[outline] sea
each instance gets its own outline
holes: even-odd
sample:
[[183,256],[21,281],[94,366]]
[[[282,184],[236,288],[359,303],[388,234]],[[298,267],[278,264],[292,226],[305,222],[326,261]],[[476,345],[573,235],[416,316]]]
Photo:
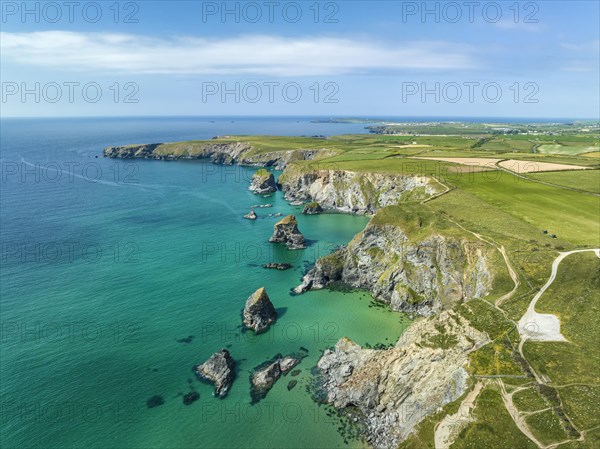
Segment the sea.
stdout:
[[[6,119],[0,120],[1,203],[0,344],[0,448],[312,448],[364,447],[360,430],[319,401],[317,363],[322,352],[344,337],[367,346],[392,345],[410,323],[406,316],[375,304],[367,292],[340,289],[313,291],[296,297],[289,293],[315,260],[349,241],[368,224],[368,217],[343,214],[301,215],[301,207],[288,204],[280,192],[265,198],[247,190],[254,168],[213,165],[206,161],[161,161],[108,159],[101,156],[105,146],[212,138],[217,135],[326,135],[366,133],[364,123],[314,123],[311,117],[164,117],[132,118],[74,118]],[[251,405],[249,376],[254,368],[277,355],[308,353],[298,366],[300,374],[283,376],[261,402]],[[213,397],[213,386],[198,380],[192,369],[225,347],[237,362],[235,381],[226,399]],[[241,329],[241,312],[248,295],[264,286],[280,317],[268,332],[257,336]],[[309,244],[305,250],[291,251],[267,242],[279,217],[274,214],[295,214]],[[294,267],[286,271],[263,269],[263,263],[288,262]],[[270,205],[255,209],[259,217],[255,222],[242,218],[255,205]],[[184,396],[196,391],[200,399],[186,406]]]

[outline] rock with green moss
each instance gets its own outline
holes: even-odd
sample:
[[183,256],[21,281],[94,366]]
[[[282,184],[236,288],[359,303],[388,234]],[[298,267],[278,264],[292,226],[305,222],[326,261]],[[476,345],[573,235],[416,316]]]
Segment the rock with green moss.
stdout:
[[259,289],[255,292],[247,299],[243,313],[243,323],[245,327],[253,330],[258,334],[266,331],[277,319],[277,313],[266,292],[265,287]]
[[256,194],[263,194],[272,193],[277,191],[277,187],[273,173],[265,169],[260,169],[252,176],[251,186],[248,188]]
[[323,209],[318,202],[313,201],[305,206],[302,212],[304,214],[310,215],[314,215],[322,213],[324,211]]
[[294,215],[289,215],[274,225],[274,232],[269,241],[273,243],[283,243],[290,249],[305,249],[305,241],[304,237],[299,230],[298,227],[297,221]]

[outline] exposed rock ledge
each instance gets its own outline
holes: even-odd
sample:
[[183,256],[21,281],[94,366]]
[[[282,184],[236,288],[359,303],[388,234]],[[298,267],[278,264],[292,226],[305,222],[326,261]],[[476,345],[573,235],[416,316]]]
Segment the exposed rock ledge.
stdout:
[[161,143],[107,147],[103,151],[104,157],[117,158],[139,158],[163,160],[196,159],[208,158],[214,163],[229,165],[238,164],[252,166],[267,166],[282,170],[290,162],[301,160],[312,160],[320,156],[332,154],[330,150],[306,150],[302,149],[261,153],[256,153],[250,143],[240,142],[224,142],[220,143],[199,141],[191,141],[189,142]]
[[367,440],[374,448],[386,448],[397,447],[423,418],[448,403],[457,399],[466,391],[468,374],[465,369],[469,354],[489,341],[486,335],[469,326],[467,322],[451,311],[444,311],[435,317],[414,323],[400,339],[394,348],[383,350],[364,349],[346,338],[340,339],[333,350],[326,350],[318,363],[322,379],[322,389],[327,402],[339,409],[348,408],[365,423]]
[[367,213],[372,214],[382,207],[396,204],[404,197],[409,195],[413,198],[425,198],[437,192],[439,188],[429,177],[414,175],[400,175],[373,173],[361,173],[344,170],[319,170],[304,172],[292,166],[285,170],[278,180],[282,187],[286,200],[294,202],[317,202],[322,208],[361,214]]
[[433,234],[419,241],[410,241],[406,234],[396,225],[376,225],[371,223],[346,246],[327,256],[318,259],[314,267],[304,276],[302,284],[294,290],[297,294],[312,289],[319,289],[335,283],[341,283],[357,288],[367,289],[378,299],[389,304],[393,310],[418,313],[422,315],[429,315],[451,304],[476,297],[483,297],[491,291],[493,275],[489,267],[488,256],[493,249],[459,238]]

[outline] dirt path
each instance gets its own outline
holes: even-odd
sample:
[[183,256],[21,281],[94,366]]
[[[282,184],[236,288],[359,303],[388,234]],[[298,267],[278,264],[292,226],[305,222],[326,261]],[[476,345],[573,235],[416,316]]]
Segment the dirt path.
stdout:
[[541,449],[545,446],[535,438],[529,429],[524,420],[513,403],[512,396],[514,392],[510,394],[507,393],[503,382],[499,381],[501,395],[505,407],[515,424],[522,433]]
[[434,430],[434,435],[435,449],[449,449],[454,442],[457,436],[466,425],[473,420],[471,414],[476,405],[475,401],[484,386],[483,382],[479,381],[467,395],[461,403],[457,412],[452,415],[446,415],[436,426]]
[[585,249],[581,250],[576,250],[565,252],[561,252],[557,258],[553,261],[551,276],[547,282],[534,297],[530,303],[528,309],[519,321],[518,326],[519,332],[522,338],[520,346],[521,348],[525,340],[540,341],[567,341],[560,331],[560,321],[556,315],[550,314],[540,314],[535,311],[535,305],[543,294],[553,283],[557,275],[559,265],[563,259],[572,254],[591,251],[595,252],[598,257],[600,257],[600,249]]

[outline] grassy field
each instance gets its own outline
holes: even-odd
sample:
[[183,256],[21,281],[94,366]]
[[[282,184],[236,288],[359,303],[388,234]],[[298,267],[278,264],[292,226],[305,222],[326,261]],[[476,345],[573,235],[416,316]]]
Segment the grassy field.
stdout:
[[532,387],[516,392],[513,396],[513,402],[516,407],[522,412],[528,412],[539,411],[544,409],[548,407],[548,405],[542,397],[534,387]]
[[557,315],[561,322],[561,331],[568,341],[564,343],[538,342],[527,342],[524,347],[524,352],[538,372],[547,376],[552,380],[553,384],[560,385],[575,383],[596,385],[600,384],[600,348],[597,343],[600,339],[600,323],[597,318],[600,314],[600,260],[591,252],[570,255],[562,261],[555,281],[538,302],[536,310],[541,313],[552,313]]
[[573,172],[569,171],[561,172],[553,172],[530,174],[527,176],[533,179],[562,186],[571,187],[595,193],[600,193],[600,170],[584,170],[586,171]]
[[535,413],[528,416],[527,415],[526,422],[529,428],[538,441],[544,444],[548,444],[560,442],[569,438],[562,426],[557,416],[550,410],[546,410],[541,412]]
[[526,436],[521,433],[504,407],[500,394],[494,387],[489,386],[484,389],[477,398],[474,414],[476,421],[468,425],[460,434],[454,444],[450,445],[451,449],[506,449],[510,448],[533,449],[538,448]]

